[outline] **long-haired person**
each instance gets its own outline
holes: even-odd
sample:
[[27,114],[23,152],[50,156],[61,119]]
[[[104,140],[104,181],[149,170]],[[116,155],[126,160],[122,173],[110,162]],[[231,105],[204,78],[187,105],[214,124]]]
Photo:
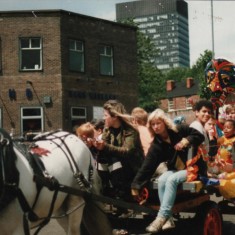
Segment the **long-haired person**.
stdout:
[[161,232],[159,231],[171,228],[175,226],[172,217],[172,209],[175,199],[178,185],[187,180],[187,172],[185,169],[188,152],[188,147],[192,145],[197,148],[204,140],[204,136],[199,131],[184,124],[176,126],[163,110],[157,109],[149,115],[148,122],[148,126],[150,130],[154,135],[154,139],[143,163],[132,183],[131,187],[133,197],[138,196],[140,190],[151,178],[159,164],[163,162],[167,162],[168,170],[161,175],[158,179],[158,193],[160,201],[160,210],[155,220],[146,228],[147,232],[154,233]]
[[97,160],[98,171],[101,177],[104,189],[104,193],[110,190],[105,191],[106,189],[111,187],[111,191],[118,197],[125,198],[129,195],[131,198],[130,190],[130,186],[133,179],[141,165],[143,161],[144,155],[138,131],[133,127],[131,120],[131,116],[127,114],[124,105],[120,102],[116,100],[109,100],[103,105],[104,111],[104,115],[105,127],[102,136],[102,140],[96,142],[95,147],[99,150],[99,154]]

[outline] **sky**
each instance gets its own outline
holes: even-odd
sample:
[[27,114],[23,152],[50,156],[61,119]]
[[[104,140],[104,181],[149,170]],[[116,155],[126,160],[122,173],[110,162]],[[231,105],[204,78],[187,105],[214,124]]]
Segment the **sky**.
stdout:
[[[215,58],[224,58],[235,63],[235,28],[234,24],[235,20],[235,16],[234,12],[235,6],[235,1],[229,0],[185,0],[188,4],[189,16],[190,55],[190,64],[193,65],[204,52],[206,50],[212,50],[212,46],[214,41],[214,50]],[[27,10],[35,10],[56,9],[60,9],[108,20],[115,21],[116,17],[115,8],[115,4],[123,2],[128,2],[133,0],[0,0],[0,11]],[[212,13],[211,6],[213,6],[213,15]],[[213,16],[213,22],[212,19],[212,14]]]

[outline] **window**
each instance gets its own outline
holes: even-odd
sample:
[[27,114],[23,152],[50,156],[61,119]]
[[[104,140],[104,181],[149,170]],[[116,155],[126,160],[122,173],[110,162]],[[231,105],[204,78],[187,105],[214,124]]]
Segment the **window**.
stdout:
[[86,122],[87,120],[87,111],[85,107],[71,107],[71,113],[72,127],[73,127],[77,125],[81,125],[81,124]]
[[187,98],[186,97],[185,102],[186,109],[192,109],[192,105],[190,101],[189,100],[191,99]]
[[100,49],[100,73],[103,75],[108,75],[112,76],[113,74],[113,51],[112,47],[108,46],[101,46]]
[[168,111],[170,111],[174,110],[174,103],[173,99],[169,99],[168,102]]
[[93,119],[98,119],[96,120],[100,119],[103,119],[103,107],[98,106],[94,106],[93,109]]
[[41,107],[22,107],[21,110],[21,132],[22,132],[24,136],[28,134],[26,133],[36,133],[44,131],[43,120],[43,108]]
[[84,72],[84,45],[82,41],[74,40],[69,40],[69,68],[71,71]]
[[26,71],[31,70],[29,71],[36,70],[41,70],[42,68],[42,43],[41,38],[20,38],[20,70]]

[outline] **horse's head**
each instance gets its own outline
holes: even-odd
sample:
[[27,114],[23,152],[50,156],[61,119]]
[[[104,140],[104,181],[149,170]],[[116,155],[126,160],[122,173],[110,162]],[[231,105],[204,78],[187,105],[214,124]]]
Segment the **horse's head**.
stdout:
[[213,59],[208,63],[206,68],[205,71],[205,77],[207,85],[207,86],[212,93],[211,100],[215,107],[216,108],[217,108],[223,105],[227,97],[227,95],[235,90],[235,64],[228,61],[220,58],[221,59]]
[[9,185],[16,184],[18,184],[19,178],[19,174],[15,164],[16,158],[15,152],[14,152],[12,143],[11,138],[7,132],[3,129],[0,128],[0,209],[3,209],[11,200],[15,198],[15,196]]

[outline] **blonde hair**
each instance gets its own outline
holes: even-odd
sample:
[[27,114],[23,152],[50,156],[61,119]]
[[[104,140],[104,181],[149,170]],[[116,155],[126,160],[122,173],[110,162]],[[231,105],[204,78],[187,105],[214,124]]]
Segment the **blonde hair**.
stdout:
[[228,104],[225,108],[225,113],[228,114],[232,111],[234,111],[235,110],[235,106],[231,104]]
[[148,127],[150,132],[153,133],[152,127],[151,126],[151,122],[155,119],[159,119],[163,121],[167,127],[167,128],[172,130],[176,132],[178,132],[178,131],[175,124],[174,124],[173,120],[169,117],[168,116],[162,109],[157,109],[155,110],[150,114],[148,118],[147,127]]
[[85,123],[79,126],[76,130],[76,135],[80,137],[82,137],[84,135],[89,138],[94,138],[94,127],[90,122],[86,122],[88,123]]
[[137,122],[137,124],[145,126],[147,123],[148,118],[148,114],[143,108],[139,107],[135,107],[132,111],[131,114],[132,118]]

